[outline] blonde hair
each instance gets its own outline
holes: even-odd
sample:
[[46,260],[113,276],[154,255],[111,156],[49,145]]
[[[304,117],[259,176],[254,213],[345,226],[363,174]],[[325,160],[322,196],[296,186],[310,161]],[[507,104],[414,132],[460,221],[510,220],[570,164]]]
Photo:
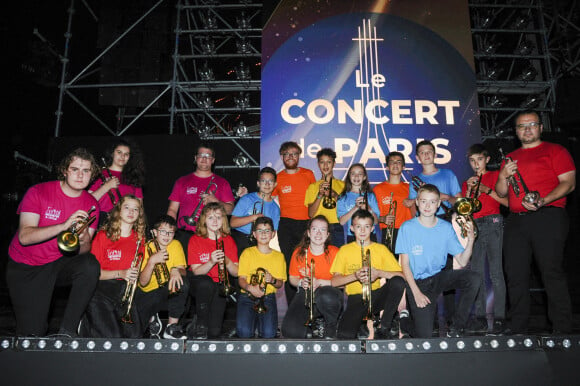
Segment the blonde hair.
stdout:
[[206,219],[210,212],[217,211],[221,212],[222,218],[222,225],[220,231],[223,237],[225,235],[230,235],[230,227],[228,222],[227,215],[225,208],[223,204],[219,202],[213,202],[206,205],[201,212],[200,217],[198,223],[196,227],[196,235],[207,238],[208,236],[207,222]]
[[104,228],[107,236],[111,241],[118,241],[121,236],[121,225],[122,221],[120,216],[122,205],[128,200],[136,200],[139,204],[139,215],[137,221],[136,220],[131,229],[136,232],[138,238],[145,238],[146,222],[142,201],[131,193],[122,197],[109,214],[109,218]]

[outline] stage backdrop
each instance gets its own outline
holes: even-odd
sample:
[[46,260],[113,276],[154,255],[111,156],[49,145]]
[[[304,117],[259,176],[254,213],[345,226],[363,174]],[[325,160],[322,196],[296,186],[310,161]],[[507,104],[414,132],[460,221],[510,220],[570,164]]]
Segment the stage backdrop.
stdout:
[[407,166],[406,179],[422,170],[414,154],[415,144],[423,139],[431,139],[437,148],[436,163],[441,167],[452,169],[461,180],[472,174],[467,161],[466,150],[472,144],[481,141],[476,92],[468,8],[466,0],[380,1],[350,0],[303,1],[282,0],[264,27],[262,47],[263,63],[262,81],[261,164],[280,170],[284,167],[277,151],[282,142],[290,140],[298,142],[303,150],[300,165],[314,170],[319,175],[315,153],[323,147],[333,148],[337,153],[336,177],[342,178],[351,164],[359,162],[365,164],[370,174],[370,181],[374,184],[385,180],[384,157],[391,151],[399,151],[405,154]]

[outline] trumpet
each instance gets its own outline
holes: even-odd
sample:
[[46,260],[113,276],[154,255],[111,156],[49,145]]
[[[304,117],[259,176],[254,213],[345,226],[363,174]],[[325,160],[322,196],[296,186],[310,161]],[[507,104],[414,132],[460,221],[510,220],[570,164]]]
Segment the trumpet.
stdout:
[[[385,239],[385,243],[389,250],[393,251],[394,236],[395,220],[391,224],[387,224],[387,226],[385,229],[386,234]],[[387,216],[396,216],[397,206],[397,201],[394,201],[393,198],[394,192],[391,192],[390,202],[389,209]]]
[[[314,259],[310,259],[309,280],[309,287],[307,290],[305,300],[305,307],[309,310],[308,318],[304,325],[311,328],[314,320],[314,306],[315,302],[314,291],[315,267],[315,263]],[[305,267],[307,263],[307,252],[305,258]]]
[[[203,201],[201,195],[199,201],[193,212],[190,216],[183,216],[182,218],[185,223],[190,226],[195,227],[199,219],[201,212]],[[213,181],[216,176],[212,174],[210,181],[208,185],[203,194],[209,194],[211,187],[215,188],[214,193],[216,192],[218,188],[217,184]]]
[[367,308],[367,313],[363,319],[364,321],[373,320],[372,299],[372,288],[371,273],[372,269],[370,249],[368,249],[365,254],[364,247],[364,241],[360,241],[361,249],[361,266],[366,269],[367,273],[367,281],[362,284],[362,299],[363,303]]
[[[105,171],[107,172],[108,176],[109,179],[113,177],[113,176],[108,167],[107,166],[106,162],[104,157],[101,157],[101,158],[103,165],[101,174],[100,174],[102,182],[105,183],[107,180],[107,176],[104,175]],[[107,192],[112,203],[114,206],[116,203],[115,196],[111,190],[108,190]],[[119,187],[115,188],[114,189],[114,193],[115,192],[119,200],[122,198],[121,194],[118,188]]]
[[[519,197],[520,190],[517,182],[518,178],[524,190],[524,196],[522,201],[535,206],[539,206],[537,204],[540,198],[540,195],[538,191],[530,191],[525,183],[523,178],[517,169],[514,175],[516,176],[512,175],[507,178],[509,185],[511,185],[515,195]],[[500,147],[499,150],[503,160],[514,161],[509,157],[504,155],[503,151]]]
[[359,189],[359,197],[362,196],[363,198],[363,205],[365,210],[369,210],[368,205],[368,190],[365,190],[363,194],[362,187],[360,188]]
[[[234,293],[234,288],[230,284],[229,277],[226,266],[225,259],[225,254],[223,263],[218,263],[217,268],[218,266],[219,290],[219,295],[223,297],[227,297]],[[223,239],[219,239],[219,232],[216,232],[216,250],[224,251]]]
[[481,201],[478,199],[479,195],[479,192],[483,173],[478,176],[478,180],[474,191],[472,191],[469,197],[472,202],[473,208],[473,212],[475,213],[480,211],[482,207]]
[[[260,267],[256,269],[255,274],[252,274],[250,280],[250,285],[258,285],[261,291],[265,294],[268,283],[266,283],[265,278],[266,270]],[[260,314],[264,314],[267,312],[267,308],[264,303],[264,295],[263,297],[258,298],[256,303],[253,308],[256,313]],[[249,294],[250,299],[255,300],[257,299],[253,295]]]
[[[160,287],[164,287],[168,283],[170,279],[170,275],[169,270],[166,263],[162,262],[163,263],[156,263],[154,266],[153,272],[156,278],[157,282]],[[155,236],[151,230],[151,232],[153,237],[151,241],[147,245],[147,249],[149,257],[158,252],[162,250]],[[150,247],[152,242],[154,250]]]
[[[336,200],[333,198],[332,189],[332,174],[330,174],[329,187],[325,189],[326,193],[323,198],[322,204],[325,209],[332,209],[336,208],[336,204],[337,204]],[[326,175],[323,176],[324,181],[326,181]]]
[[57,236],[57,244],[60,251],[64,254],[69,255],[73,255],[77,254],[80,248],[80,241],[78,235],[82,232],[95,221],[96,217],[91,214],[96,210],[96,206],[92,206],[88,212],[88,217],[74,222],[69,229],[61,232]]
[[[478,229],[472,215],[476,212],[476,205],[474,199],[461,197],[457,198],[452,210],[455,215],[455,220],[460,227],[461,230],[460,235],[464,240],[467,236],[467,232],[466,223],[471,222],[474,229],[474,235],[477,239],[478,233]],[[481,202],[479,205],[481,206]]]
[[[135,280],[127,282],[124,293],[121,300],[121,304],[123,308],[123,315],[121,319],[122,322],[128,324],[134,324],[131,315],[131,311],[134,299],[135,291],[137,287],[137,283],[138,279]],[[137,242],[136,250],[134,258],[131,264],[131,268],[138,267],[141,271],[141,264],[143,260],[143,253],[140,249],[142,239],[140,237]]]

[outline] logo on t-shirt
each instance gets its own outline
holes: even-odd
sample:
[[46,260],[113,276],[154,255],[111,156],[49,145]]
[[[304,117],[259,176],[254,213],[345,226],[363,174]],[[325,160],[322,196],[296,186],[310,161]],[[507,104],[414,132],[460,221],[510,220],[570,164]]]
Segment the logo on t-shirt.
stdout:
[[205,263],[209,261],[210,257],[210,253],[203,253],[199,255],[200,262]]
[[45,219],[47,219],[55,221],[59,219],[61,212],[62,211],[57,209],[50,207],[49,206],[45,212]]
[[107,252],[107,256],[110,261],[119,261],[121,258],[122,254],[121,250],[108,250]]
[[281,192],[285,194],[291,193],[292,191],[292,186],[290,185],[286,186],[284,186],[281,188]]
[[411,250],[412,255],[419,256],[423,255],[423,246],[421,245],[414,245]]
[[186,190],[186,194],[196,194],[198,190],[199,189],[195,186],[193,187],[188,187]]
[[381,202],[385,205],[389,205],[391,202],[391,198],[390,196],[386,196],[382,198]]

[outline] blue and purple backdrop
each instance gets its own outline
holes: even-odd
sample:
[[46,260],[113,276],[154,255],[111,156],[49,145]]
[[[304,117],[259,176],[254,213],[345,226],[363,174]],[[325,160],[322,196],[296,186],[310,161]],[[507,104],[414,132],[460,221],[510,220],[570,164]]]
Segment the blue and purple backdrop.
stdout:
[[472,174],[467,161],[466,152],[469,145],[481,141],[467,1],[461,0],[405,1],[303,1],[299,2],[282,0],[264,28],[262,47],[263,54],[261,140],[261,165],[281,170],[283,166],[277,150],[281,143],[290,140],[298,142],[304,150],[299,165],[312,169],[319,176],[315,153],[323,147],[333,148],[337,153],[336,177],[343,178],[350,165],[360,162],[366,165],[373,185],[385,180],[384,157],[391,151],[401,151],[406,157],[406,176],[419,173],[421,168],[414,154],[415,143],[423,139],[430,139],[437,146],[437,166],[452,169],[461,180]]

